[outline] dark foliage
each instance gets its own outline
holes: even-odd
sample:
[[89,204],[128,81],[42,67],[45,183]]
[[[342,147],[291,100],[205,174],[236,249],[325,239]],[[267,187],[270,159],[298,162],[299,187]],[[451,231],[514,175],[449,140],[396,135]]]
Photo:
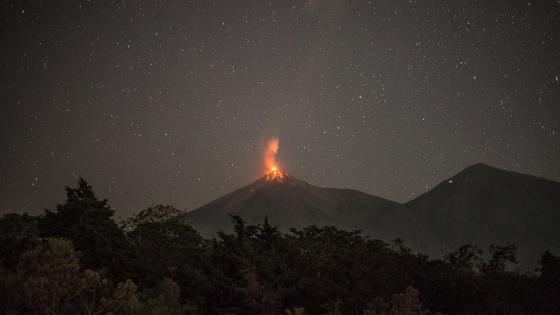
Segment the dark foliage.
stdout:
[[115,278],[119,280],[132,277],[143,272],[136,250],[128,240],[122,230],[112,219],[114,211],[109,205],[107,200],[99,200],[91,188],[84,179],[80,179],[77,188],[66,187],[66,201],[62,204],[57,205],[56,211],[46,210],[44,215],[39,219],[39,228],[42,237],[55,237],[64,238],[72,241],[75,247],[80,253],[81,262],[84,267],[95,269],[105,268]]
[[218,233],[213,240],[204,239],[191,226],[178,219],[182,212],[172,207],[157,205],[144,210],[119,225],[113,221],[113,211],[106,200],[98,200],[91,187],[82,179],[77,188],[67,188],[67,200],[54,211],[47,211],[42,217],[8,214],[0,218],[0,304],[3,313],[98,314],[110,313],[117,314],[432,314],[560,314],[560,258],[547,251],[542,255],[539,268],[534,274],[521,274],[513,271],[516,260],[514,245],[491,246],[487,255],[475,246],[465,245],[440,260],[411,252],[402,240],[396,240],[391,244],[363,237],[358,231],[345,231],[329,226],[322,227],[312,226],[286,233],[281,232],[264,218],[261,225],[247,225],[240,217],[232,216],[233,233]]

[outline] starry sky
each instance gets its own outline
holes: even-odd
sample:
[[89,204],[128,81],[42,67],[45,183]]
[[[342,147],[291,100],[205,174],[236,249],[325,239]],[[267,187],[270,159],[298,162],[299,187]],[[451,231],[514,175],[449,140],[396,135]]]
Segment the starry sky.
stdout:
[[64,185],[74,186],[81,175],[93,185],[100,197],[108,198],[119,215],[127,215],[156,203],[172,204],[181,209],[192,209],[253,181],[263,175],[263,154],[269,137],[280,138],[278,158],[285,172],[319,186],[352,188],[400,202],[411,200],[472,163],[483,162],[502,168],[560,180],[560,8],[559,1],[457,1],[373,0],[175,1],[6,1],[0,2],[0,212],[38,212],[64,200]]

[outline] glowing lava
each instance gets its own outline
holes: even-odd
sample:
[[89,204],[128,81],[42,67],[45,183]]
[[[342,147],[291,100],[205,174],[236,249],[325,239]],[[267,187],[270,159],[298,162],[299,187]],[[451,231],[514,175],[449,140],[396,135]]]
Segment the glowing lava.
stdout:
[[279,139],[274,137],[269,139],[267,149],[265,153],[264,159],[265,167],[265,180],[270,181],[276,180],[280,181],[285,178],[287,174],[281,170],[276,158],[279,148]]
[[277,169],[274,169],[266,175],[265,178],[268,181],[282,181],[287,175],[288,174]]

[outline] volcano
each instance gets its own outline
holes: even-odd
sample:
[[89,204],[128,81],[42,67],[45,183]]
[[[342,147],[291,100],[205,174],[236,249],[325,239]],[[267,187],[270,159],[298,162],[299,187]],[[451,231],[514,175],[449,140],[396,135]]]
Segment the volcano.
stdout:
[[276,171],[266,175],[249,185],[237,190],[186,214],[185,219],[189,223],[205,236],[209,236],[220,230],[227,232],[233,231],[230,215],[239,216],[249,224],[260,224],[266,218],[281,230],[286,231],[292,228],[299,229],[310,225],[323,226],[334,226],[347,230],[362,230],[364,234],[379,239],[392,240],[398,237],[414,240],[422,240],[415,246],[422,248],[429,246],[429,242],[434,241],[429,236],[434,234],[421,222],[407,213],[403,205],[383,198],[370,195],[356,190],[346,189],[326,188],[315,186],[282,172]]
[[519,260],[523,266],[535,266],[539,256],[547,249],[555,253],[560,253],[560,183],[537,177],[504,170],[482,164],[476,164],[447,179],[426,193],[404,204],[399,203],[351,189],[324,188],[312,185],[278,170],[273,171],[252,183],[186,214],[184,219],[205,236],[209,237],[219,230],[232,232],[231,214],[239,216],[249,224],[261,224],[265,218],[285,232],[292,228],[299,229],[310,225],[323,226],[333,226],[347,230],[361,230],[363,234],[372,238],[390,241],[399,238],[405,240],[405,245],[418,252],[439,257],[466,244],[472,244],[486,250],[490,244],[500,245],[515,244],[519,247]]

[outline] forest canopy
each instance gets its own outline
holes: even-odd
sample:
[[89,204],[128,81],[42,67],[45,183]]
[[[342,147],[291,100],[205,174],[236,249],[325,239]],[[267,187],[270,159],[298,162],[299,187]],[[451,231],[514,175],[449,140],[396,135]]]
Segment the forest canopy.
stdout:
[[560,258],[548,252],[542,253],[538,269],[530,273],[515,272],[516,250],[515,244],[495,244],[485,252],[473,245],[465,245],[439,259],[413,252],[406,247],[406,240],[395,240],[390,243],[365,237],[358,231],[345,231],[329,226],[311,226],[286,233],[280,231],[266,217],[259,225],[247,225],[240,217],[232,216],[233,233],[218,232],[213,239],[205,239],[192,227],[179,218],[183,212],[169,205],[154,205],[125,220],[117,221],[108,200],[98,199],[92,187],[81,178],[75,188],[66,187],[66,201],[41,215],[4,214],[0,219],[0,297],[0,309],[9,314],[318,314],[560,314]]

